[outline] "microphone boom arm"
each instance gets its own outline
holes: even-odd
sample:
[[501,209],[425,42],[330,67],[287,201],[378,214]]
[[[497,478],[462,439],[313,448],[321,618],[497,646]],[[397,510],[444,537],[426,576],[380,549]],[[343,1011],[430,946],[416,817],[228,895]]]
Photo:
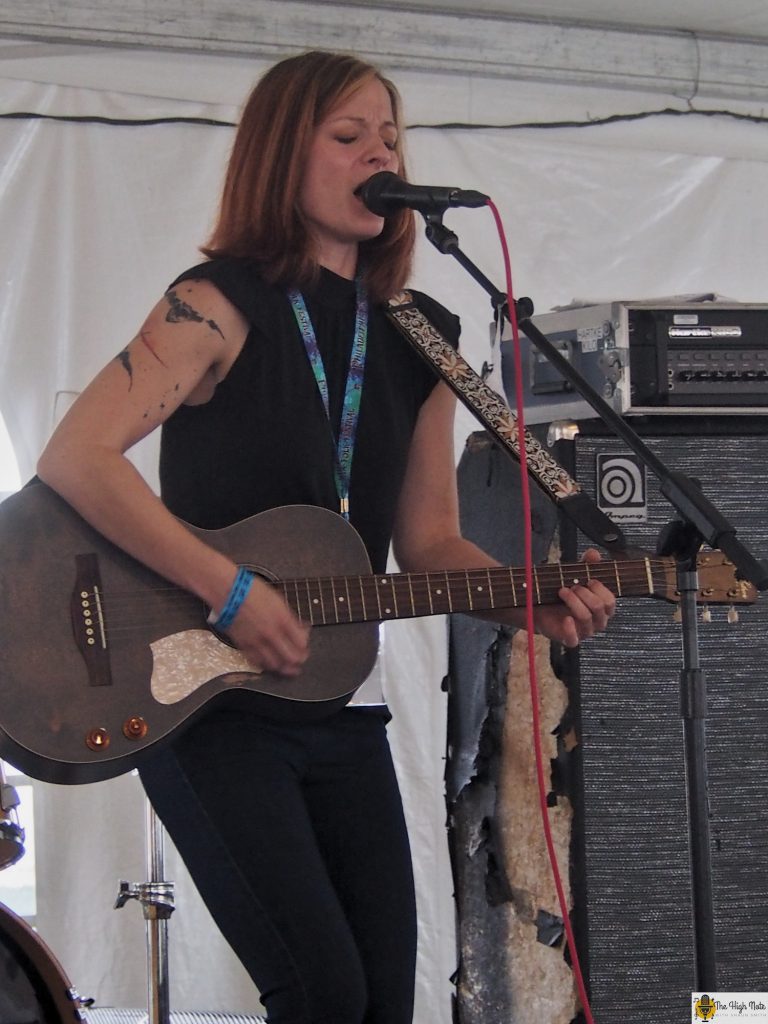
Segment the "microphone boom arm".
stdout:
[[[507,294],[503,291],[499,290],[467,256],[460,247],[457,235],[443,224],[443,213],[435,212],[424,212],[422,215],[426,223],[425,233],[427,238],[441,254],[452,256],[489,295],[494,310],[510,321]],[[527,297],[522,297],[515,302],[518,320],[529,318],[533,314],[534,308],[531,299]]]

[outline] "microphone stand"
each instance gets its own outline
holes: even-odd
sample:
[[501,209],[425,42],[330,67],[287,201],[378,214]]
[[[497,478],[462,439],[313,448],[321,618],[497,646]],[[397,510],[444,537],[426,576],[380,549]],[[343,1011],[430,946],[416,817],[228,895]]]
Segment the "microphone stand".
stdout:
[[[721,551],[735,564],[739,577],[751,581],[759,591],[768,589],[768,564],[757,560],[736,537],[736,530],[706,498],[696,482],[682,473],[670,470],[530,320],[534,304],[526,297],[515,302],[519,328],[600,416],[661,482],[660,491],[681,516],[661,533],[658,554],[675,556],[681,612],[683,653],[680,688],[685,755],[694,948],[694,991],[717,991],[717,964],[715,943],[706,746],[707,693],[705,675],[699,659],[696,599],[698,591],[697,554],[703,542]],[[443,225],[443,209],[421,213],[426,221],[426,238],[443,254],[451,255],[490,296],[496,316],[510,318],[507,295],[495,287],[459,247],[457,235]]]

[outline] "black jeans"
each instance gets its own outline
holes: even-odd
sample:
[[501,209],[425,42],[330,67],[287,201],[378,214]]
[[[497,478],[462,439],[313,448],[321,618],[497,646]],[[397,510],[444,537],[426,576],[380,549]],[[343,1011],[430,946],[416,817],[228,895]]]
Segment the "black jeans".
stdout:
[[386,716],[375,710],[347,709],[315,724],[277,723],[239,711],[215,708],[146,762],[140,772],[147,795],[184,860],[212,916],[257,985],[271,1024],[412,1024],[416,929],[412,868],[400,797],[386,734]]

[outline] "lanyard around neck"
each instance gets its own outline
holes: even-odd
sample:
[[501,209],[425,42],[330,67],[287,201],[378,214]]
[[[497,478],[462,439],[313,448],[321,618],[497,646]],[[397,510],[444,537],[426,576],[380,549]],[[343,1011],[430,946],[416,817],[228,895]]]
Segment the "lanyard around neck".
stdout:
[[[367,343],[368,321],[368,301],[364,288],[358,279],[356,283],[356,311],[354,335],[346,383],[340,429],[336,445],[334,474],[340,512],[345,519],[349,519],[349,489],[353,456],[362,390]],[[297,289],[290,289],[287,293],[299,328],[331,428],[331,413],[327,377],[313,326],[303,297]]]

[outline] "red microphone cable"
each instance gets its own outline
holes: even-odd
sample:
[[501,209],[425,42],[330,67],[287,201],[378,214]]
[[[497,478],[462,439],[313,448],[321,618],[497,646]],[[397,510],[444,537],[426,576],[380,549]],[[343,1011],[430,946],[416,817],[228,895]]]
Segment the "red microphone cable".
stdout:
[[489,198],[488,203],[495,220],[504,258],[507,301],[512,332],[515,374],[515,399],[519,433],[520,471],[523,513],[526,593],[526,626],[529,638],[528,647],[528,662],[531,694],[533,739],[540,812],[546,845],[571,958],[571,964],[587,1024],[594,1024],[574,936],[553,840],[547,804],[547,792],[543,766],[539,704],[539,692],[532,638],[534,634],[533,605],[533,579],[530,490],[524,439],[525,433],[522,359],[512,280],[510,256],[502,220],[495,204]]

